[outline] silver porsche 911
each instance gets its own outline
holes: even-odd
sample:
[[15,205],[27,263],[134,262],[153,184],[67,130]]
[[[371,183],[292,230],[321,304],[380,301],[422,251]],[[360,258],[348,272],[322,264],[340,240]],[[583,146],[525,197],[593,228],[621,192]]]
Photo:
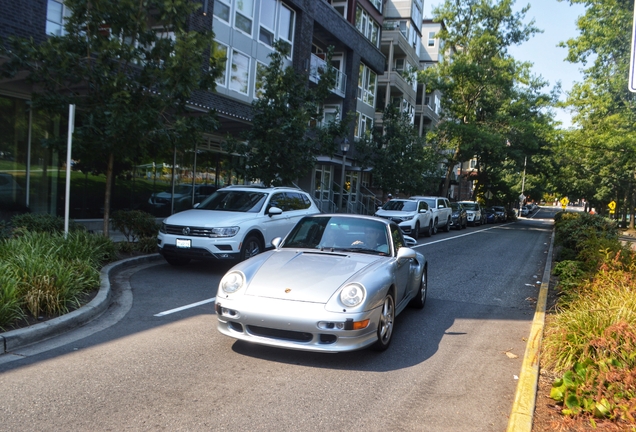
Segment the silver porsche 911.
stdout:
[[334,214],[320,214],[302,218],[283,241],[276,238],[273,242],[275,249],[258,255],[235,266],[222,278],[218,289],[215,308],[218,319],[218,331],[230,337],[259,344],[292,349],[325,352],[339,352],[355,350],[371,346],[377,350],[384,350],[390,345],[395,318],[409,303],[419,309],[424,307],[427,293],[427,263],[423,255],[408,247],[400,228],[391,221],[369,216]]

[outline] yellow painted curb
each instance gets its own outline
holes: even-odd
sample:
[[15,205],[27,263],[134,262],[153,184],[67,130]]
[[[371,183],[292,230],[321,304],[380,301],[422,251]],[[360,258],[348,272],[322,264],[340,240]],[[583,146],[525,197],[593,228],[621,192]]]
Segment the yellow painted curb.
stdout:
[[554,239],[554,230],[551,239],[545,268],[540,289],[536,308],[519,378],[519,382],[516,391],[515,398],[508,423],[507,432],[531,432],[532,428],[533,415],[535,407],[539,369],[540,348],[542,339],[550,276]]

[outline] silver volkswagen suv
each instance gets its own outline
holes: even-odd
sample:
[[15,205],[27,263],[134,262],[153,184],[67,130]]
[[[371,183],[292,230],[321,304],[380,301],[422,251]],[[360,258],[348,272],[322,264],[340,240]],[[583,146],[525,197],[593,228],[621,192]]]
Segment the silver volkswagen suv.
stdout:
[[185,265],[191,260],[243,260],[262,252],[271,245],[271,241],[277,237],[284,237],[302,217],[321,212],[308,193],[296,188],[287,187],[230,186],[218,190],[208,197],[193,209],[188,210],[171,215],[163,221],[157,238],[159,252],[171,265]]

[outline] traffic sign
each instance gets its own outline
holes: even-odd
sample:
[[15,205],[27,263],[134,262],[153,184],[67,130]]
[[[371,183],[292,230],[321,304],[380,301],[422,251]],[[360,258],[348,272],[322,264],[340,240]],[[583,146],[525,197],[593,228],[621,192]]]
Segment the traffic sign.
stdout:
[[608,206],[612,213],[614,212],[612,211],[614,211],[616,207],[616,203],[615,201],[611,201],[608,205]]
[[569,202],[569,199],[567,197],[563,197],[560,201],[563,207],[567,206]]
[[489,190],[487,192],[486,190],[485,197],[487,199],[491,199],[493,197],[493,193]]

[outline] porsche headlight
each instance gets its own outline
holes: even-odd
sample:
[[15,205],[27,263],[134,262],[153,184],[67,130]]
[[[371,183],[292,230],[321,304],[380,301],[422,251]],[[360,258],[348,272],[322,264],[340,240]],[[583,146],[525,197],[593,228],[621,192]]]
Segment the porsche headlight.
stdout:
[[220,287],[224,293],[230,294],[234,293],[244,286],[245,282],[245,278],[243,273],[237,271],[233,271],[228,273],[221,279]]
[[362,303],[366,295],[366,292],[363,286],[359,284],[349,284],[342,289],[340,295],[340,299],[343,304],[347,307],[353,307],[357,306]]

